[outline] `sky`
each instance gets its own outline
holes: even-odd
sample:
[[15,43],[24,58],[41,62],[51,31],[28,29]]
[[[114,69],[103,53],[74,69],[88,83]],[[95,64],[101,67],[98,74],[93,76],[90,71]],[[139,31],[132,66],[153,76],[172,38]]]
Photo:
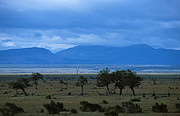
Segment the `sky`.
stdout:
[[40,47],[45,48],[53,52],[57,52],[61,50],[80,45],[101,45],[122,47],[137,44],[146,44],[155,48],[160,48],[173,49],[180,50],[180,0],[0,0],[0,50],[20,48],[36,47]]

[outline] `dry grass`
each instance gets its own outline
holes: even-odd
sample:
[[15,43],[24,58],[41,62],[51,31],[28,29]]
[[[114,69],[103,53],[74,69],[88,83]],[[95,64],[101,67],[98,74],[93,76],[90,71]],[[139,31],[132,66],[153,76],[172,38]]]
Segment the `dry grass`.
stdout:
[[[79,108],[80,106],[80,101],[84,100],[93,103],[99,104],[104,107],[119,105],[124,101],[128,101],[135,97],[137,98],[141,98],[141,102],[134,102],[141,106],[143,110],[143,113],[139,114],[123,114],[119,113],[119,116],[127,116],[131,115],[148,116],[156,115],[161,116],[161,115],[172,116],[176,116],[180,115],[180,113],[176,113],[175,103],[180,103],[180,100],[177,100],[177,98],[180,98],[180,85],[176,82],[177,83],[173,83],[170,81],[158,81],[156,85],[151,84],[149,81],[144,81],[140,87],[136,88],[135,87],[136,96],[132,96],[131,91],[129,88],[124,89],[123,91],[123,95],[121,96],[118,94],[120,90],[116,89],[116,94],[115,94],[108,96],[99,96],[96,92],[97,89],[100,93],[104,93],[106,92],[106,88],[101,88],[96,86],[96,81],[89,81],[88,85],[84,85],[84,91],[85,95],[81,96],[79,95],[80,91],[80,87],[76,87],[75,81],[68,81],[68,89],[63,89],[63,91],[59,91],[66,86],[62,84],[61,85],[59,81],[48,81],[48,84],[45,84],[42,82],[39,83],[37,93],[33,96],[26,96],[22,95],[18,97],[10,97],[15,94],[15,91],[9,88],[8,87],[7,82],[0,82],[0,85],[5,85],[5,87],[1,86],[0,87],[0,107],[7,102],[15,103],[18,106],[22,106],[25,112],[26,113],[16,114],[19,116],[45,116],[49,115],[43,106],[43,103],[48,103],[52,100],[56,102],[60,102],[64,103],[64,107],[67,109],[77,109],[79,113],[75,114],[72,114],[68,112],[62,112],[61,115],[76,116],[101,116],[105,115],[103,113],[93,112],[80,112]],[[156,102],[161,103],[167,104],[169,113],[153,113],[151,109],[152,105],[154,105]],[[169,97],[159,98],[155,100],[151,96],[153,91],[159,96],[163,95],[167,95],[168,91],[169,92],[171,93],[171,97]],[[35,87],[31,87],[26,90],[29,93],[33,93],[31,92],[36,91]],[[46,99],[44,98],[48,95],[55,95],[53,96],[57,99]],[[37,112],[44,108],[45,113],[39,113]],[[108,104],[103,104],[102,101],[104,100],[108,101]],[[145,99],[142,97],[144,92],[146,95]],[[6,94],[3,93],[7,91],[10,93]],[[72,93],[69,97],[68,94],[70,92]],[[175,89],[169,89],[169,87],[173,88]],[[96,87],[96,89],[91,88]],[[18,91],[21,92],[21,90]]]

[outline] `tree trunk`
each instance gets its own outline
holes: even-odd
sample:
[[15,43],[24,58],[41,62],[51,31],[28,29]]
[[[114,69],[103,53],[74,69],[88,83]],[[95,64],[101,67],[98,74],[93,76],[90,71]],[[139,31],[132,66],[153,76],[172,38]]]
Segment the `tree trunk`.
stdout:
[[37,87],[37,83],[35,86],[36,91],[38,88]]
[[109,88],[108,85],[106,86],[108,94],[110,94]]
[[29,95],[26,93],[24,87],[22,90],[26,97],[27,96]]
[[83,95],[83,84],[81,87],[81,91],[80,95]]
[[133,95],[134,97],[135,95],[135,93],[134,88],[131,88]]
[[120,91],[119,95],[122,95],[122,90],[124,89],[120,88],[119,87]]

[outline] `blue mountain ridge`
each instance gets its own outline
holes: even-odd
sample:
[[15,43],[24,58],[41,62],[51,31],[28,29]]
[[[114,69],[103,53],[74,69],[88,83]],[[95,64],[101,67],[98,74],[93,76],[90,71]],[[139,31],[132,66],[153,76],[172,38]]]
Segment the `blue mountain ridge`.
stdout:
[[66,63],[66,60],[62,58],[60,58],[55,55],[48,50],[43,48],[33,47],[31,48],[14,49],[6,50],[4,50],[0,51],[0,63],[3,64],[53,64]]
[[101,46],[78,46],[63,50],[58,52],[54,54],[49,51],[49,50],[42,48],[35,47],[31,48],[12,49],[8,50],[4,50],[0,51],[0,64],[142,64],[147,65],[145,64],[152,65],[180,65],[180,50],[164,49],[155,49],[147,45],[132,45],[134,46],[123,47]]
[[92,60],[96,62],[94,63],[105,64],[138,64],[161,65],[180,65],[180,50],[164,49],[155,49],[147,45],[141,44],[143,45],[134,45],[126,47],[121,47],[101,46],[78,46],[61,51],[56,53],[56,55],[63,58],[81,59]]

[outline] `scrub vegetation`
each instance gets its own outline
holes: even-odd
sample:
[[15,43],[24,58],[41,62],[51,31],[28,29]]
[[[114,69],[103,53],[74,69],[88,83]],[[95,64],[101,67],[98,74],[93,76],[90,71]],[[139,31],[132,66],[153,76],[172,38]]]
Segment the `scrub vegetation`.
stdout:
[[[3,115],[27,116],[32,115],[39,116],[54,115],[81,116],[110,116],[137,115],[143,116],[148,115],[155,115],[162,116],[160,115],[174,116],[179,115],[180,97],[180,91],[179,78],[175,79],[163,79],[157,78],[151,74],[147,74],[148,76],[142,76],[130,70],[119,70],[112,72],[107,68],[102,70],[97,74],[79,74],[74,76],[66,74],[66,77],[60,75],[55,77],[50,75],[47,77],[42,74],[38,73],[34,73],[30,75],[22,76],[16,79],[14,78],[8,78],[8,80],[0,80],[0,114]],[[143,78],[148,77],[150,78]]]

